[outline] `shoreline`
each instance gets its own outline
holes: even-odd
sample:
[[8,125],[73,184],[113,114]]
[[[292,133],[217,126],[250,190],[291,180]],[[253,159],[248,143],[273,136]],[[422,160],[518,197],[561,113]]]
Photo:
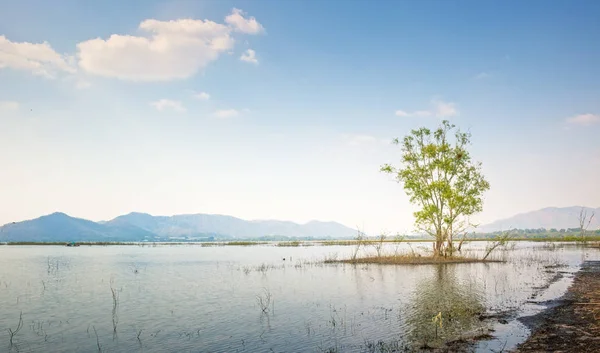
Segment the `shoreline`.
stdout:
[[600,261],[586,261],[575,275],[573,282],[566,294],[547,309],[536,315],[525,317],[519,319],[531,332],[527,340],[516,348],[514,352],[537,352],[546,351],[577,352],[600,352]]
[[454,257],[433,256],[407,255],[391,255],[389,256],[372,256],[353,259],[331,260],[325,260],[324,264],[346,264],[361,265],[365,264],[384,265],[427,265],[450,264],[461,264],[484,263],[501,263],[506,262],[501,260],[473,258],[475,257],[453,256]]
[[[266,245],[273,245],[283,247],[333,246],[355,246],[359,243],[355,240],[241,240],[206,241],[0,241],[0,246],[64,246],[68,243],[72,242],[84,246],[138,245],[148,246],[159,245],[189,245],[216,246],[243,246]],[[511,238],[509,242],[535,242],[558,243],[595,248],[600,248],[600,237],[588,237],[586,241],[569,238]],[[392,240],[386,240],[381,243],[385,244],[420,243],[433,243],[432,239],[405,239],[400,241]],[[475,238],[465,240],[465,243],[474,242],[490,242],[496,240],[493,238]],[[362,241],[361,246],[368,245],[374,245],[380,242],[375,240]]]

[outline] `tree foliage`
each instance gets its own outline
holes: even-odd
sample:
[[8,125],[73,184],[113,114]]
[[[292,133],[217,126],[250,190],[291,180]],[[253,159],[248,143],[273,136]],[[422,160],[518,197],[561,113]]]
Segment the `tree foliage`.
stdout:
[[395,139],[394,143],[401,146],[402,152],[401,164],[398,168],[388,164],[381,166],[381,171],[394,175],[397,181],[402,184],[411,202],[420,208],[414,214],[417,229],[435,237],[434,251],[438,256],[453,252],[453,235],[466,231],[470,224],[468,220],[470,216],[481,211],[483,204],[483,195],[490,187],[481,171],[481,164],[472,160],[467,148],[470,143],[471,134],[460,131],[446,120],[435,131],[425,128],[413,130],[403,140]]

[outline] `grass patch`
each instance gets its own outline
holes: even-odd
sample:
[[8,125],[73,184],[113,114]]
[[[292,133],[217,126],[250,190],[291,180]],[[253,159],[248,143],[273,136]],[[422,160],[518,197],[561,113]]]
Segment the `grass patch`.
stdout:
[[344,246],[355,245],[356,243],[356,241],[350,240],[343,240],[345,241],[339,240],[333,240],[331,241],[324,241],[320,242],[321,245],[328,246]]
[[432,264],[448,264],[471,263],[483,263],[504,262],[499,260],[492,260],[458,256],[447,257],[439,256],[426,256],[404,255],[391,255],[387,256],[373,256],[354,259],[345,259],[341,260],[333,259],[326,259],[324,263],[338,263],[361,264],[380,264],[409,265]]
[[266,242],[248,241],[229,241],[231,242],[224,243],[224,245],[231,246],[248,246],[261,245],[266,244]]
[[304,245],[299,241],[289,241],[287,242],[280,242],[276,244],[276,246],[281,247],[298,247],[302,245]]
[[204,243],[200,243],[201,247],[211,247],[220,246],[224,246],[224,244],[222,243],[210,242],[206,242]]

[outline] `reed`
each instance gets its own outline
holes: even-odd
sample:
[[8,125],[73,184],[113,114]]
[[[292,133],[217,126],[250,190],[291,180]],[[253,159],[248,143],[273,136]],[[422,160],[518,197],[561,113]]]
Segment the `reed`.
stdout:
[[12,348],[13,343],[13,339],[16,334],[20,331],[23,326],[22,311],[21,312],[19,317],[19,321],[17,326],[13,331],[12,327],[7,329],[9,333],[10,337],[10,344]]

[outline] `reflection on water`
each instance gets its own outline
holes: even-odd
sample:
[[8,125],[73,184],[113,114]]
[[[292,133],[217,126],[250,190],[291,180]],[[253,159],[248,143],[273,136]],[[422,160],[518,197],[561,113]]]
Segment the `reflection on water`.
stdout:
[[416,345],[440,346],[444,342],[472,335],[483,327],[483,323],[479,318],[485,311],[483,292],[478,283],[469,279],[462,282],[455,272],[460,268],[456,265],[437,265],[433,274],[418,281],[407,310],[408,339]]
[[[574,272],[584,258],[598,258],[598,252],[571,247],[546,248],[543,244],[519,243],[514,251],[497,255],[507,258],[507,263],[429,266],[323,265],[320,260],[335,253],[340,258],[351,256],[351,248],[322,246],[299,247],[253,246],[203,247],[198,245],[141,247],[135,246],[82,247],[38,246],[0,246],[0,352],[54,352],[65,351],[88,352],[321,352],[329,350],[348,352],[376,351],[386,347],[401,347],[404,343],[433,345],[477,331],[485,324],[477,321],[478,313],[492,314],[505,311],[537,310],[531,302],[555,298],[564,291],[569,281],[546,285],[560,272]],[[494,327],[502,336],[481,347],[481,352],[518,342],[510,323]],[[472,243],[469,250],[475,255],[484,250],[486,244]],[[23,326],[14,336],[11,347],[9,332],[17,329],[22,312]],[[386,251],[394,253],[396,245],[391,245]]]

